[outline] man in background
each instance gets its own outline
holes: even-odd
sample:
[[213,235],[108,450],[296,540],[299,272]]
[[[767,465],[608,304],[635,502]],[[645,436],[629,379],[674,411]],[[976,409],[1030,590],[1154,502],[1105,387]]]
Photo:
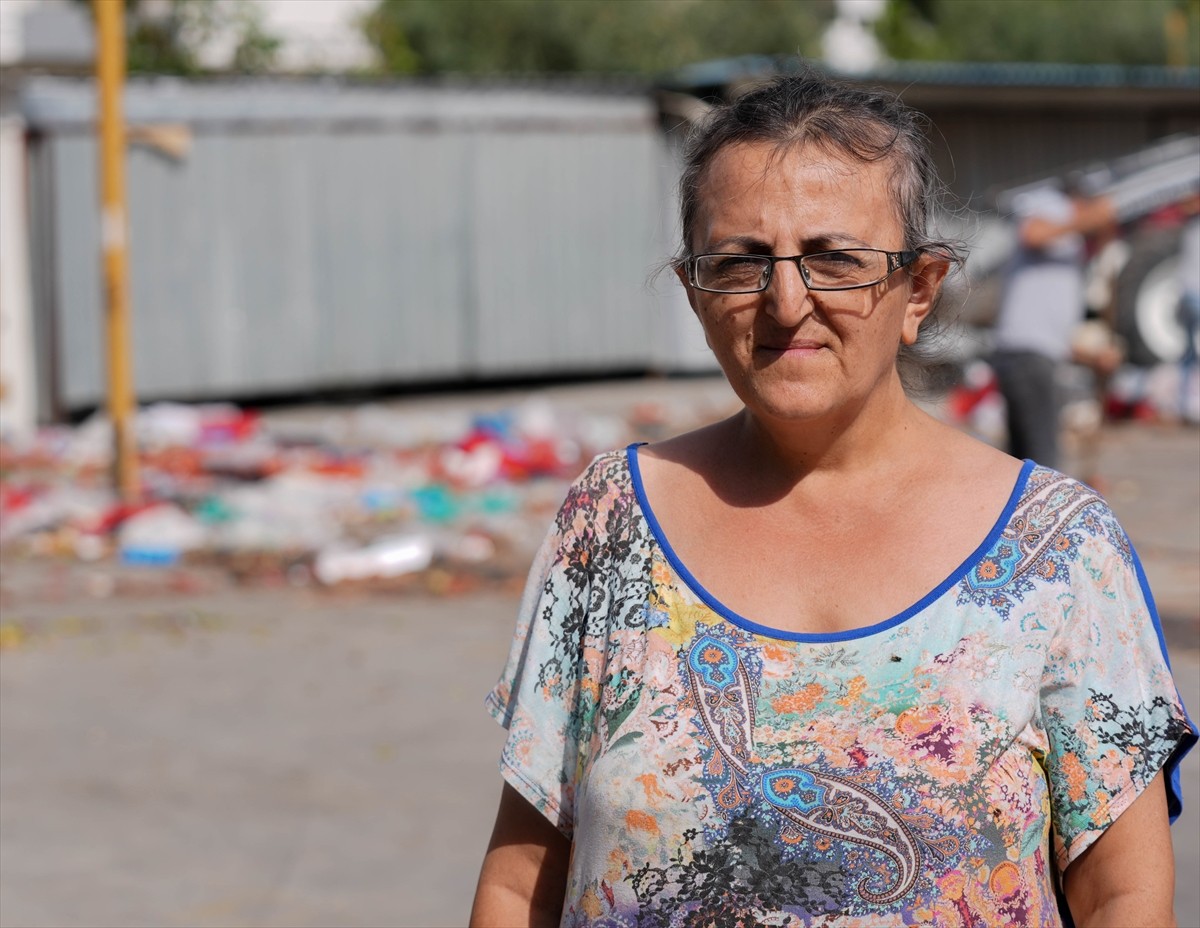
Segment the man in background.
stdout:
[[[1061,400],[1057,379],[1058,367],[1072,358],[1073,336],[1085,313],[1084,272],[1088,238],[1114,229],[1116,215],[1108,198],[1087,196],[1075,186],[1062,190],[1047,186],[1020,194],[1013,205],[1017,226],[1017,248],[1007,270],[995,332],[994,351],[991,362],[1006,403],[1010,453],[1052,468],[1060,468],[1059,427]],[[1115,368],[1120,359],[1119,352],[1101,359],[1100,365]]]

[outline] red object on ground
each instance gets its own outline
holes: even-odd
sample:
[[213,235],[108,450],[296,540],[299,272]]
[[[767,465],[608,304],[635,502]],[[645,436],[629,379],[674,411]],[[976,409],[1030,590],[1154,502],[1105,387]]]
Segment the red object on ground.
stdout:
[[502,474],[511,481],[522,481],[535,477],[553,475],[561,471],[563,465],[555,442],[545,439],[539,439],[512,446],[505,447],[502,462]]
[[0,511],[5,514],[19,511],[29,505],[38,495],[38,491],[32,487],[0,486]]
[[214,444],[239,442],[252,438],[258,431],[260,424],[260,418],[257,412],[236,409],[227,411],[209,412],[204,415],[201,422],[199,441],[203,444]]
[[1140,422],[1154,422],[1158,420],[1159,415],[1152,402],[1144,398],[1130,400],[1121,398],[1110,393],[1105,396],[1103,406],[1105,419],[1114,421],[1127,420],[1132,420]]
[[331,458],[311,463],[308,469],[312,472],[331,477],[338,477],[361,478],[365,473],[365,465],[363,461],[357,458],[348,457],[342,458]]
[[199,477],[205,473],[203,457],[199,450],[180,446],[172,446],[158,451],[141,453],[140,458],[143,467],[156,469],[178,477]]
[[951,390],[948,400],[948,410],[954,422],[962,422],[972,413],[977,406],[998,389],[994,376],[985,383],[978,387],[969,387],[961,383]]
[[155,501],[148,501],[132,504],[118,503],[110,507],[93,523],[85,527],[85,531],[95,534],[107,535],[115,531],[126,520],[137,514],[161,504]]

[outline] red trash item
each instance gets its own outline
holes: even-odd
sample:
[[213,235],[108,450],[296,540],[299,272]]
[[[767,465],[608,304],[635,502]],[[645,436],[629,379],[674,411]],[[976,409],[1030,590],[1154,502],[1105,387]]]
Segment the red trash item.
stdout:
[[367,470],[363,461],[355,458],[329,458],[311,463],[308,469],[312,472],[330,477],[362,478]]
[[516,446],[505,448],[502,464],[502,473],[509,481],[518,482],[537,477],[554,475],[560,472],[563,466],[556,443],[548,439],[535,439]]
[[134,504],[117,503],[109,508],[94,522],[83,527],[84,531],[95,534],[111,534],[124,522],[133,516],[159,504],[155,502],[143,502]]
[[25,508],[35,499],[38,493],[34,487],[22,487],[0,486],[0,511],[6,514],[16,512]]
[[257,434],[260,424],[260,418],[257,412],[232,409],[205,413],[200,424],[199,442],[203,444],[233,443],[248,440]]

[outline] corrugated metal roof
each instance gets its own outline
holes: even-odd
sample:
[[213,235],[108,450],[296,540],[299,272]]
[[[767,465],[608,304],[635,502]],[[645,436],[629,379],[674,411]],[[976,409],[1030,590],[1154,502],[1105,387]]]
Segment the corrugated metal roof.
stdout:
[[867,79],[948,85],[1005,87],[1152,88],[1200,89],[1200,68],[1175,68],[1156,66],[1080,65],[1049,63],[974,63],[905,61],[888,63],[866,75]]
[[[126,119],[135,123],[174,122],[195,125],[242,123],[272,124],[305,122],[424,126],[429,128],[563,125],[594,126],[607,131],[646,126],[658,113],[648,93],[633,85],[617,82],[615,90],[575,81],[528,83],[524,85],[395,83],[361,84],[332,80],[298,80],[186,81],[172,77],[129,81],[125,95]],[[50,130],[88,125],[95,117],[96,89],[91,79],[45,78],[30,79],[22,89],[20,108],[31,127]]]
[[818,61],[791,56],[752,55],[697,63],[673,72],[663,83],[675,87],[711,87],[795,71],[802,67],[815,67],[828,73],[854,80],[896,82],[915,84],[986,87],[1129,88],[1200,90],[1200,69],[1159,66],[1085,65],[1050,63],[992,63],[897,61],[884,64],[868,72],[839,72]]

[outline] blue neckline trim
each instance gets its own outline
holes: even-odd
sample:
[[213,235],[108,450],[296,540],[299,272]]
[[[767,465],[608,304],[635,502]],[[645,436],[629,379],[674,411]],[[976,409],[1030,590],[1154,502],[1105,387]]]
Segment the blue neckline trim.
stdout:
[[871,625],[842,632],[824,633],[790,632],[754,622],[729,609],[706,589],[694,576],[675,553],[647,499],[640,469],[637,448],[645,442],[630,444],[626,449],[627,464],[638,504],[656,541],[673,569],[690,589],[713,611],[736,626],[757,635],[783,640],[814,643],[834,643],[865,638],[893,628],[923,611],[959,581],[992,547],[1011,518],[1026,486],[1029,476],[1036,465],[1032,460],[1025,460],[1005,507],[984,540],[942,583],[916,603],[893,617]]

